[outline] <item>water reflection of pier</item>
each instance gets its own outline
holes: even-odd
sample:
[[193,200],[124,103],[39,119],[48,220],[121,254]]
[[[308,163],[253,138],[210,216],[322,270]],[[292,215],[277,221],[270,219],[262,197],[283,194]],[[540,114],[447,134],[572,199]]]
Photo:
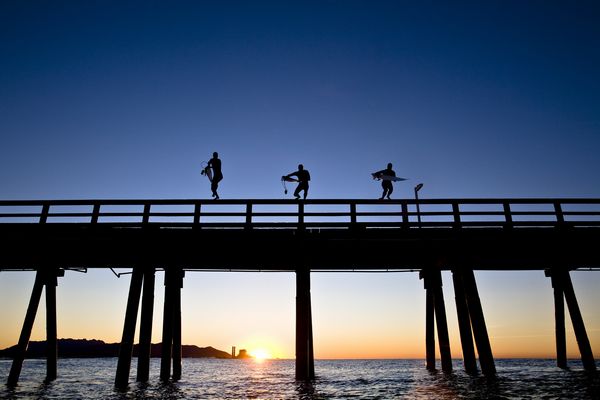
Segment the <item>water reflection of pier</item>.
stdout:
[[[600,199],[438,199],[419,201],[420,208],[413,200],[374,201],[370,200],[311,200],[302,202],[283,200],[89,200],[63,201],[0,201],[1,269],[36,270],[37,274],[8,382],[17,385],[42,291],[45,287],[47,322],[47,380],[55,380],[57,359],[56,294],[57,278],[63,275],[65,269],[132,267],[132,273],[115,383],[120,388],[128,384],[137,317],[141,300],[140,336],[137,381],[148,381],[155,278],[157,268],[165,271],[165,288],[162,355],[160,375],[162,380],[181,379],[181,291],[186,270],[285,270],[296,273],[296,377],[302,380],[314,378],[314,365],[310,279],[310,270],[348,271],[418,269],[426,290],[426,348],[427,368],[435,369],[435,326],[437,330],[442,371],[452,371],[451,355],[442,286],[441,270],[452,271],[464,365],[468,372],[477,374],[476,349],[482,374],[495,375],[495,365],[473,270],[544,270],[551,279],[555,302],[557,365],[567,367],[564,304],[566,300],[585,370],[595,370],[595,362],[568,271],[582,267],[600,267]],[[295,249],[295,258],[285,257],[290,248]]]

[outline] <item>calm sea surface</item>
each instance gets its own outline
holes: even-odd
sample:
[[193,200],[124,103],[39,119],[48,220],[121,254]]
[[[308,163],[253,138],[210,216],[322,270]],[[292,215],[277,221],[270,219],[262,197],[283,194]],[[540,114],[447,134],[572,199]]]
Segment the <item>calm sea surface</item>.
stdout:
[[[54,383],[44,384],[45,366],[44,360],[26,360],[18,387],[11,391],[4,385],[0,385],[0,398],[85,399],[140,399],[144,398],[169,399],[245,398],[262,399],[345,399],[349,398],[382,399],[400,398],[423,399],[600,399],[600,379],[598,374],[586,374],[578,361],[570,361],[573,369],[566,371],[555,368],[553,360],[497,360],[498,378],[490,380],[466,375],[461,369],[461,361],[455,360],[455,373],[449,374],[426,372],[423,360],[317,360],[315,366],[318,377],[312,384],[301,384],[294,380],[294,362],[290,360],[278,360],[259,362],[245,360],[183,359],[183,379],[178,383],[158,384],[159,359],[153,359],[150,384],[144,385],[132,382],[127,391],[118,392],[113,385],[117,359],[99,359],[64,359],[59,361],[59,377]],[[0,360],[0,378],[5,381],[10,367],[10,360]],[[131,376],[135,379],[135,364]]]

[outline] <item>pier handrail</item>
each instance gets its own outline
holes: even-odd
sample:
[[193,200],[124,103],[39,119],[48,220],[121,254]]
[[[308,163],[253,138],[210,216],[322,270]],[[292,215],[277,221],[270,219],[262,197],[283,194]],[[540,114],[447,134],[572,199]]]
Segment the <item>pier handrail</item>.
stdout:
[[243,227],[247,229],[267,227],[316,227],[320,228],[361,226],[369,228],[400,227],[404,228],[451,227],[455,228],[478,227],[500,227],[504,228],[527,227],[583,226],[600,227],[600,199],[566,198],[550,199],[520,198],[470,199],[418,199],[420,211],[416,212],[416,199],[380,200],[350,199],[314,199],[301,201],[291,200],[250,199],[209,200],[189,199],[119,199],[67,200],[0,200],[0,223],[62,223],[132,225],[193,226],[212,227]]

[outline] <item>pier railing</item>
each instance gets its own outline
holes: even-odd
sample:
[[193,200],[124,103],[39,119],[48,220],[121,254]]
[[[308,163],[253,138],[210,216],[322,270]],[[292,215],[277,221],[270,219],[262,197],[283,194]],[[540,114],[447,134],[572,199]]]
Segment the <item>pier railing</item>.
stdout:
[[0,201],[0,223],[52,223],[105,224],[123,226],[158,225],[168,227],[237,228],[251,229],[272,228],[348,228],[356,226],[368,228],[468,228],[473,227],[510,228],[572,226],[577,227],[600,227],[600,199],[505,199],[441,199],[361,200],[353,199],[307,200],[303,201],[255,199],[249,200],[115,200],[88,200]]

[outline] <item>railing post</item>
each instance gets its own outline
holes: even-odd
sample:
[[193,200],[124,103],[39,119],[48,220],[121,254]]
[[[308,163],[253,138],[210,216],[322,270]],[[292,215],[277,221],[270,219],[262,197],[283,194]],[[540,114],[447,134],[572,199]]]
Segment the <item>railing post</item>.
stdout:
[[554,205],[555,212],[556,216],[557,224],[559,225],[564,224],[565,220],[564,221],[564,216],[560,202],[555,202]]
[[461,224],[461,220],[459,204],[456,202],[452,202],[452,207],[453,217],[454,221],[453,224],[455,228],[460,228]]
[[92,216],[91,219],[91,223],[94,224],[98,223],[100,211],[101,204],[97,203],[96,202],[93,206]]
[[39,223],[46,223],[49,213],[50,204],[46,203],[44,203],[42,207],[41,215],[40,216]]
[[303,229],[304,227],[304,204],[303,202],[299,202],[298,207],[298,227],[299,229]]
[[246,215],[245,228],[247,229],[251,229],[252,227],[252,204],[253,203],[249,202],[247,203],[246,204]]
[[513,221],[512,214],[509,202],[505,201],[504,203],[503,201],[503,206],[505,221],[505,227],[510,228],[514,227],[513,226]]
[[408,228],[409,226],[408,206],[407,202],[405,201],[403,201],[401,205],[402,211],[402,224],[404,228]]
[[143,224],[147,224],[149,221],[151,206],[151,204],[149,203],[145,203],[144,206],[142,221]]
[[352,227],[355,227],[357,222],[357,207],[356,203],[352,202],[351,204],[350,202],[350,222]]
[[194,226],[198,226],[200,222],[201,208],[201,203],[197,202],[196,201],[194,208],[194,218],[193,222]]

